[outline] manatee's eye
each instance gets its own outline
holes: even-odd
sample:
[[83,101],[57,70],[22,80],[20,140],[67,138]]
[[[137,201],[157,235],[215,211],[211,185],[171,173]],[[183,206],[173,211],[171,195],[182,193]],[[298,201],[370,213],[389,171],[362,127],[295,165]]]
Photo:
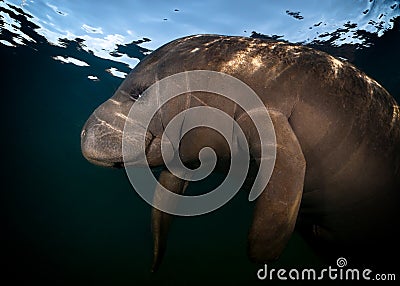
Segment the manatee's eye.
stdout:
[[140,97],[140,95],[138,96],[134,96],[136,95],[129,94],[129,97],[132,101],[136,101],[138,97]]
[[141,95],[145,89],[141,87],[135,87],[134,89],[130,90],[129,94],[129,98],[134,101],[136,101]]

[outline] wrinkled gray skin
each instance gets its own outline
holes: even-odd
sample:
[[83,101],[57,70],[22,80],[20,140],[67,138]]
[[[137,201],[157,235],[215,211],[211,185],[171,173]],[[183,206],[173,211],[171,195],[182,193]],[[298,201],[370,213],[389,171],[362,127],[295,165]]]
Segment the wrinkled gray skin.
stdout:
[[[123,129],[127,114],[137,96],[157,80],[179,72],[202,69],[227,73],[246,83],[258,94],[268,109],[275,128],[277,141],[277,153],[276,164],[270,181],[265,191],[256,200],[253,219],[248,238],[248,252],[251,259],[258,262],[264,262],[276,259],[281,254],[295,227],[316,246],[321,246],[328,253],[330,249],[336,256],[346,250],[358,254],[357,250],[369,257],[391,248],[390,240],[398,225],[396,221],[398,204],[400,152],[400,121],[399,108],[395,101],[383,87],[350,64],[340,61],[329,55],[306,47],[260,39],[207,35],[180,38],[161,47],[138,64],[127,77],[112,97],[96,109],[83,128],[81,142],[83,155],[91,162],[101,166],[123,167],[121,146]],[[260,160],[257,132],[246,114],[231,102],[216,95],[198,92],[184,95],[163,106],[147,131],[146,148],[147,159],[151,167],[159,167],[164,165],[160,151],[160,139],[164,128],[171,118],[186,108],[206,104],[224,110],[236,120],[245,132],[252,158],[252,170]],[[195,166],[198,162],[198,151],[206,145],[215,149],[219,159],[219,169],[223,170],[230,155],[225,142],[214,130],[198,128],[185,136],[181,143],[180,155],[187,166]],[[154,238],[154,259],[153,270],[157,269],[164,253],[171,216],[153,208],[152,215],[152,226]],[[163,170],[159,179],[160,183],[171,191],[182,194],[188,183]],[[252,176],[248,178],[251,186]]]

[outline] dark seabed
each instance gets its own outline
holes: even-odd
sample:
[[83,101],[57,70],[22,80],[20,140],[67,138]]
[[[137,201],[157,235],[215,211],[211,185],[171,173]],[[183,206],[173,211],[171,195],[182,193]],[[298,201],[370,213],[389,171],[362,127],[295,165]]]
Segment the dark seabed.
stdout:
[[[150,208],[133,190],[124,171],[93,166],[82,157],[80,147],[80,134],[83,124],[94,109],[112,95],[122,81],[104,70],[114,67],[123,72],[130,72],[127,64],[99,58],[81,48],[86,43],[82,40],[63,40],[63,47],[52,45],[36,31],[37,27],[21,8],[12,9],[1,8],[2,12],[19,21],[24,32],[36,41],[12,47],[0,43],[2,113],[2,148],[1,233],[1,269],[0,284],[5,285],[207,285],[231,285],[270,284],[277,281],[258,281],[256,275],[259,266],[249,262],[246,253],[246,240],[253,207],[243,192],[222,208],[204,216],[177,219],[172,227],[167,254],[157,275],[150,273],[152,253],[152,239],[150,225]],[[384,86],[400,102],[400,18],[396,18],[394,27],[379,38],[373,34],[361,33],[371,47],[348,45],[336,47],[327,38],[308,44],[335,55],[346,58]],[[280,260],[270,267],[309,267],[321,265],[321,261],[300,236],[295,233]],[[142,59],[148,51],[134,42],[128,46],[120,46],[120,52],[128,54],[133,58]],[[82,67],[53,60],[58,55],[75,58],[90,64]],[[13,33],[2,29],[1,39],[13,43]],[[94,74],[98,77],[97,82],[87,78]],[[0,17],[0,27],[6,24]],[[265,36],[253,33],[254,38]],[[209,183],[216,181],[214,176]]]

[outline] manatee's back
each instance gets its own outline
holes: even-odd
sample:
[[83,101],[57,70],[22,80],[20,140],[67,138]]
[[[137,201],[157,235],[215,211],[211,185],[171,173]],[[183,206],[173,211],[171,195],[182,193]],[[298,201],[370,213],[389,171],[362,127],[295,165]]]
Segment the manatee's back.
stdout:
[[[320,228],[317,235],[329,233],[327,237],[337,242],[343,247],[347,246],[365,258],[377,258],[396,246],[395,240],[398,227],[398,212],[399,204],[400,126],[399,107],[395,100],[382,86],[349,63],[343,62],[316,51],[304,54],[302,66],[309,75],[305,82],[304,89],[299,90],[299,99],[289,119],[302,147],[307,163],[304,194],[299,218]],[[332,247],[333,255],[344,249]]]

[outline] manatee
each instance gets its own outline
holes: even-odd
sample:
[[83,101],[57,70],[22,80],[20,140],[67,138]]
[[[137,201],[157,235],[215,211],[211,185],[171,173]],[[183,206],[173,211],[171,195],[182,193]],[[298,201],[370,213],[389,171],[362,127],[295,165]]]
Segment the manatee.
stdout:
[[[351,64],[320,51],[304,46],[270,40],[218,35],[195,35],[174,40],[151,53],[132,70],[112,97],[97,108],[84,125],[81,136],[81,146],[84,157],[94,164],[110,167],[120,167],[124,165],[122,153],[122,134],[129,110],[145,90],[158,80],[180,72],[196,70],[209,70],[225,73],[241,80],[253,89],[268,109],[276,134],[276,159],[274,169],[267,187],[255,201],[253,218],[248,235],[248,255],[252,261],[264,263],[278,259],[296,228],[317,251],[328,256],[343,254],[349,257],[377,257],[395,248],[395,236],[398,226],[398,195],[400,188],[400,108],[394,99],[381,85]],[[199,92],[186,95],[162,106],[146,132],[146,157],[150,167],[163,168],[159,178],[160,184],[176,194],[183,194],[189,182],[175,176],[166,168],[160,151],[161,137],[167,124],[176,114],[194,106],[209,105],[223,110],[232,116],[245,132],[252,160],[247,182],[251,185],[254,171],[260,162],[260,141],[248,116],[233,103],[212,94]],[[205,145],[216,149],[220,170],[224,170],[228,150],[220,136],[212,129],[200,129],[183,138],[180,147],[180,156],[187,165],[195,166],[198,162],[198,153]],[[167,236],[172,216],[153,207],[152,214],[152,226],[154,242],[154,255],[153,270],[157,269],[165,252]],[[137,130],[145,128],[138,124]]]

